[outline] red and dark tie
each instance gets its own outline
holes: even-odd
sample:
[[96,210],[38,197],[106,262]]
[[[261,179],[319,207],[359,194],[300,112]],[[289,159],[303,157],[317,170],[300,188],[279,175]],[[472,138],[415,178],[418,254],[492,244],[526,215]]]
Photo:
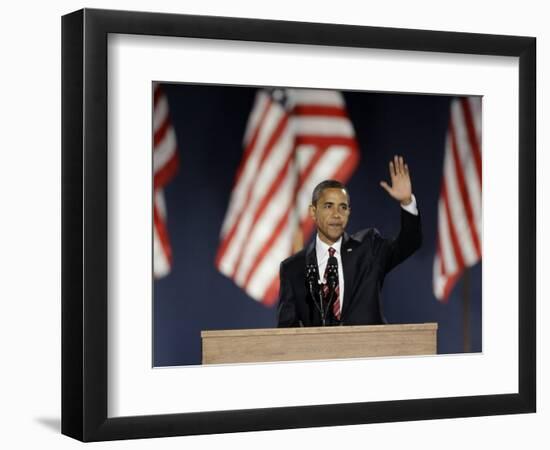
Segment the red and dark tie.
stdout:
[[[337,320],[340,320],[340,307],[339,292],[338,275],[336,279],[337,281],[334,293],[334,300],[332,308],[333,314]],[[327,267],[326,265],[323,281],[324,281],[323,288],[323,294],[325,299],[328,299],[330,292],[329,286],[326,282],[328,274],[329,265],[327,261]],[[334,257],[336,250],[331,247],[328,249],[329,257]]]

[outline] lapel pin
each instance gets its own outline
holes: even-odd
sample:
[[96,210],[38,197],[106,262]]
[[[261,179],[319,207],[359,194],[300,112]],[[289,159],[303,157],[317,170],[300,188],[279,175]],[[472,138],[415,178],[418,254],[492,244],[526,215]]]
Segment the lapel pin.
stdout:
[[352,248],[348,248],[347,251],[347,252],[351,252],[352,250]]

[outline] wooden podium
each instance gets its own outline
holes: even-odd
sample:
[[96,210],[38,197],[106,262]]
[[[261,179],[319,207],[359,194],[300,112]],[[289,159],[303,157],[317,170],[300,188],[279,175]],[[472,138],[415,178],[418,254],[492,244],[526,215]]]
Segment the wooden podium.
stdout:
[[437,323],[419,324],[317,327],[229,330],[202,331],[202,364],[212,364],[312,360],[390,356],[419,355],[431,355],[437,353]]

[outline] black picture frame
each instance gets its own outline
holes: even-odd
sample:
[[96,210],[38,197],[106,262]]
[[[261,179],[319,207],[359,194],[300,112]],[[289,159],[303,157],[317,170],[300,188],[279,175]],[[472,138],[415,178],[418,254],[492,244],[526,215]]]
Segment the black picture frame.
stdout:
[[[536,412],[536,137],[536,38],[526,37],[263,20],[84,9],[62,17],[62,433],[83,441],[91,441],[357,424]],[[107,38],[110,33],[284,43],[486,55],[514,56],[519,58],[519,262],[518,321],[519,343],[519,384],[517,393],[478,396],[286,407],[108,418],[107,297],[108,239],[107,214]]]

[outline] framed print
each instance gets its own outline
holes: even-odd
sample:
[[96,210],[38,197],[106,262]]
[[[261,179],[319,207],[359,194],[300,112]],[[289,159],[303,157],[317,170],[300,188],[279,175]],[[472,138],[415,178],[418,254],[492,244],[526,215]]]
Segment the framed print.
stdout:
[[[90,441],[535,412],[535,38],[119,11],[81,10],[63,17],[62,27],[62,206],[62,433],[81,440]],[[277,327],[278,263],[291,254],[276,253],[269,268],[258,263],[258,282],[251,261],[259,255],[267,261],[272,240],[248,224],[242,232],[258,244],[250,255],[237,244],[237,267],[227,255],[231,210],[261,208],[252,201],[230,206],[239,186],[241,161],[262,113],[254,113],[257,100],[273,106],[298,129],[293,112],[323,116],[323,131],[334,125],[326,117],[338,117],[338,131],[329,135],[340,151],[321,178],[342,178],[353,201],[351,221],[373,224],[392,235],[396,206],[378,182],[389,177],[386,169],[395,151],[406,157],[423,226],[423,247],[391,275],[384,287],[384,312],[390,323],[439,322],[438,351],[434,356],[371,357],[201,365],[198,331]],[[443,237],[438,223],[440,198],[453,195],[440,186],[446,146],[458,156],[461,138],[479,152],[455,184],[456,195],[473,199],[467,171],[477,180],[477,197],[462,208],[473,233],[470,245],[463,236],[449,236],[449,242],[466,250],[455,261],[471,258],[470,284],[475,294],[468,313],[458,299],[449,301],[445,316],[432,313],[453,287],[431,273],[451,263],[435,263]],[[315,150],[327,135],[308,127],[308,138],[284,167],[302,172],[328,154],[315,157]],[[300,188],[289,189],[303,208],[297,218],[304,245],[313,224],[307,221],[313,178],[302,199]],[[460,321],[446,322],[448,316],[473,317],[471,338],[462,348]],[[363,325],[347,319],[345,285],[341,314],[343,325]],[[344,380],[338,390],[326,390],[326,380]],[[464,117],[462,128],[452,120],[454,110]],[[267,176],[278,173],[274,160],[267,165]],[[363,213],[356,199],[364,199],[370,208]],[[255,213],[249,223],[261,222],[261,214]],[[274,224],[287,222],[270,215]],[[460,289],[468,283],[454,280]]]

